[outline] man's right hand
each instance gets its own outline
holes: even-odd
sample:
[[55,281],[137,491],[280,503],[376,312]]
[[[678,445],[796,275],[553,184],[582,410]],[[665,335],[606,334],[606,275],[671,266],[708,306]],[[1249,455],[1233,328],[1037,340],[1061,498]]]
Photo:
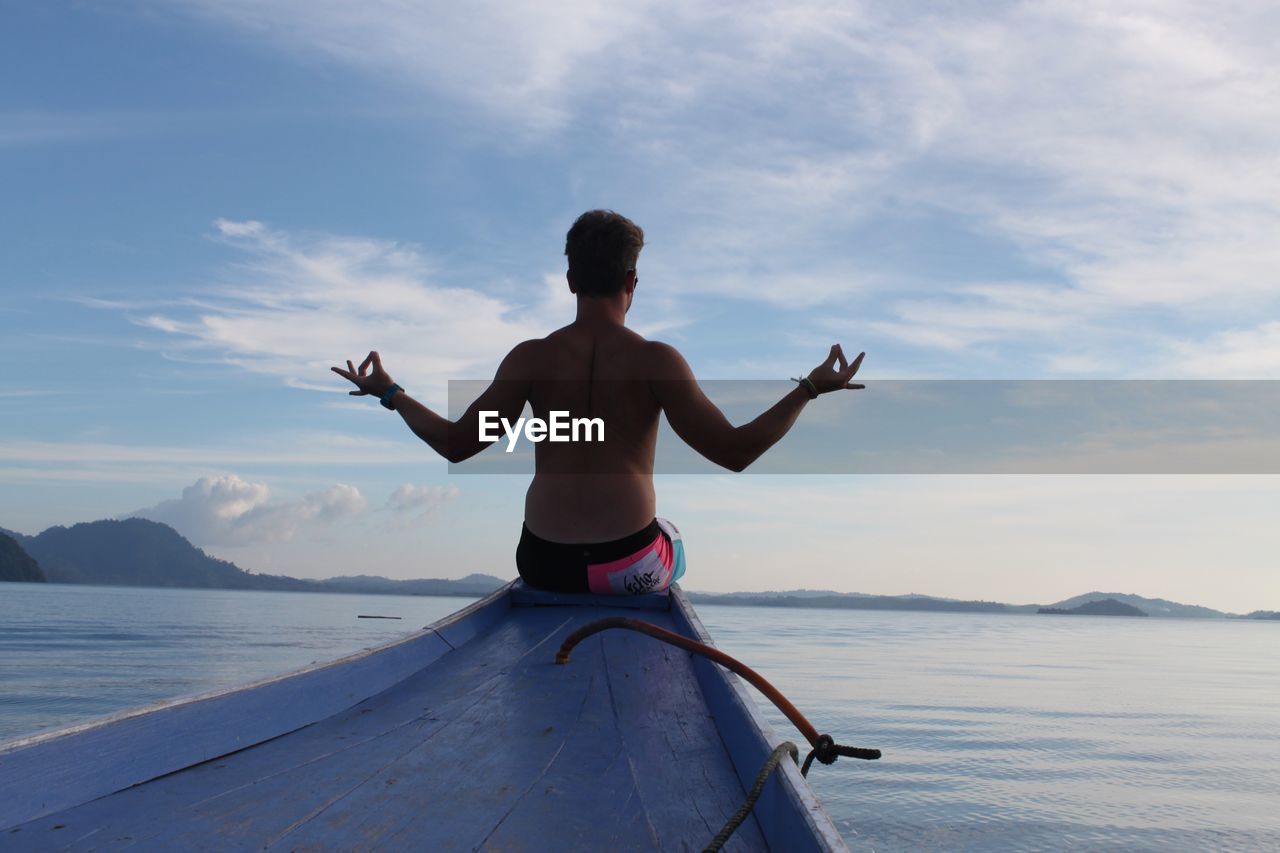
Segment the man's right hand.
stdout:
[[829,356],[822,364],[812,370],[808,376],[819,394],[837,390],[853,390],[864,389],[866,385],[851,383],[850,379],[856,374],[865,356],[865,352],[860,353],[851,363],[847,363],[840,344],[836,343],[832,346]]
[[[347,360],[347,370],[334,366],[331,370],[356,385],[358,389],[348,392],[354,396],[361,396],[368,395],[380,397],[394,384],[389,374],[383,369],[378,352],[372,351],[357,369],[351,360]],[[373,369],[371,373],[367,372],[371,364]]]

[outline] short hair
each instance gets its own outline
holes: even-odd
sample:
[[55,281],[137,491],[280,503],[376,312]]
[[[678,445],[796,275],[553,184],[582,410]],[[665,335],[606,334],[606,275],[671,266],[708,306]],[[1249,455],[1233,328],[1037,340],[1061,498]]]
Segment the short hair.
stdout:
[[593,210],[580,215],[567,233],[565,251],[577,294],[590,297],[610,296],[621,292],[625,285],[627,272],[635,269],[639,254],[644,244],[644,231],[628,218],[610,210]]

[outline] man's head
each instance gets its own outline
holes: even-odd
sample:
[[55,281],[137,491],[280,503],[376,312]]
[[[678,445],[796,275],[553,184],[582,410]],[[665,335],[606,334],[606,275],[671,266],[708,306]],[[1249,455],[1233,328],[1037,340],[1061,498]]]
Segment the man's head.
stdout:
[[624,216],[608,210],[594,210],[583,214],[575,222],[567,234],[565,253],[568,258],[571,287],[577,295],[589,297],[605,297],[617,295],[627,288],[629,273],[635,270],[639,253],[645,243],[642,229]]

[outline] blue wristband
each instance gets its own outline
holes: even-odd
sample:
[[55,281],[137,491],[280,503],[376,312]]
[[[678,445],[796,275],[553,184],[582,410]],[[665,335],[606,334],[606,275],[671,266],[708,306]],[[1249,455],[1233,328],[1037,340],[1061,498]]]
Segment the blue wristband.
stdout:
[[395,407],[392,401],[396,394],[404,390],[401,386],[393,383],[383,394],[380,398],[381,405],[386,408],[394,411]]

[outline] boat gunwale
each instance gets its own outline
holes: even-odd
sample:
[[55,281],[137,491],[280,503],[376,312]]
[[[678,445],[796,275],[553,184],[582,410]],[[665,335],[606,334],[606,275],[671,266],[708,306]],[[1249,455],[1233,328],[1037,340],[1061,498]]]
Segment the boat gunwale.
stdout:
[[339,658],[313,663],[285,672],[210,690],[163,699],[84,720],[49,730],[0,741],[0,759],[11,753],[30,747],[137,717],[155,713],[174,707],[193,704],[253,690],[308,674],[346,665],[390,649],[420,640],[431,634],[439,635],[439,630],[470,616],[472,612],[505,593],[514,582],[508,582],[498,589],[464,608],[454,612],[422,628],[378,645],[364,648]]
[[[505,610],[510,607],[510,591],[517,581],[510,581],[482,598],[411,633],[335,659],[314,663],[282,673],[202,692],[165,699],[45,731],[0,742],[0,831],[166,775],[269,741],[346,710],[387,689],[465,643],[483,628],[465,629],[487,609]],[[247,703],[268,692],[311,679],[321,680],[362,663],[372,667],[380,656],[389,659],[410,653],[416,645],[433,644],[433,639],[441,644],[434,655],[413,657],[390,669],[386,676],[366,679],[353,694],[331,698],[328,703],[298,703],[273,720],[255,719],[258,728],[246,737],[244,728],[231,729],[201,745],[143,762],[111,760],[97,754],[99,767],[85,767],[83,759],[76,762],[77,773],[68,775],[66,766],[76,757],[71,754],[77,741],[110,737],[112,729],[145,729],[148,724],[171,726],[170,735],[184,733],[183,714],[216,714],[216,706],[224,702]],[[75,775],[77,783],[57,797],[32,793],[33,779],[11,771],[15,762],[22,769],[42,771],[47,779]],[[68,752],[46,766],[35,760],[44,754]],[[146,730],[154,739],[166,733]],[[134,736],[125,730],[123,738]]]
[[[771,791],[776,791],[775,780],[781,782],[781,790],[787,802],[782,805],[798,815],[816,843],[816,849],[838,853],[849,849],[796,763],[785,759],[778,765],[755,808],[756,820],[772,849],[797,850],[795,837],[778,838],[770,821],[761,819],[761,809],[766,807]],[[741,714],[748,729],[756,734],[759,741],[754,755],[741,755],[726,741],[724,745],[745,789],[749,789],[765,760],[775,747],[784,742],[764,716],[744,681],[733,673],[706,658],[694,656],[694,671],[710,709],[714,699],[707,694],[705,679],[718,679],[727,690],[732,702],[729,714]],[[682,589],[677,585],[672,587],[673,613],[686,624],[694,639],[711,646],[716,645]]]
[[[249,682],[164,700],[0,743],[0,832],[155,779],[283,736],[355,706],[443,658],[489,627],[516,603],[520,581],[511,581],[488,595],[408,635],[341,657]],[[763,760],[782,739],[776,735],[741,679],[703,657],[693,658],[693,674],[744,790],[748,789]],[[756,821],[773,849],[848,850],[838,832],[794,762],[782,761],[756,807]],[[273,703],[275,718],[265,721],[251,716],[255,703],[296,681],[300,691],[315,691],[332,681],[332,674],[367,661],[370,669],[359,673],[355,691],[336,695],[331,687],[322,702]],[[667,609],[685,635],[714,646],[713,640],[679,585],[670,590]],[[190,732],[223,720],[254,719],[253,730],[227,725],[195,744]],[[165,748],[164,743],[186,735],[179,748]],[[801,832],[814,844],[795,846]],[[594,602],[546,602],[551,607]],[[130,746],[146,754],[138,761]],[[380,668],[372,658],[387,656]]]

